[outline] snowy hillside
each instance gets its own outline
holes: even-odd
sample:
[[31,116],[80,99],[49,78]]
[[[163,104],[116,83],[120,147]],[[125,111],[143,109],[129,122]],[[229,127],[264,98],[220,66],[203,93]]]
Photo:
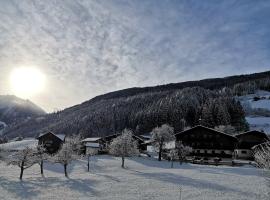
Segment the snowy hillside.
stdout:
[[182,188],[182,200],[269,200],[267,195],[268,189],[259,169],[247,166],[240,167],[195,165],[191,164],[186,164],[180,165],[176,162],[174,170],[170,168],[170,164],[166,161],[159,162],[156,160],[141,158],[127,159],[126,164],[128,168],[123,170],[120,166],[120,158],[108,156],[96,156],[91,158],[90,172],[87,172],[87,160],[78,160],[68,167],[70,176],[68,179],[64,177],[62,165],[45,163],[44,177],[40,176],[39,165],[34,165],[32,168],[25,170],[23,181],[19,181],[18,177],[19,173],[19,168],[15,166],[7,167],[5,163],[0,163],[0,200],[19,199],[30,199],[38,200],[40,199],[71,200],[79,199],[86,200],[174,200],[179,199],[180,187]]
[[30,138],[29,139],[25,139],[20,141],[15,141],[2,144],[0,144],[0,149],[9,150],[17,150],[26,149],[24,148],[28,147],[32,148],[37,146],[38,142],[38,140]]
[[239,99],[245,110],[246,114],[246,119],[250,126],[251,131],[252,130],[262,130],[267,133],[270,134],[270,92],[262,90],[258,91],[254,94],[247,95],[239,97]]

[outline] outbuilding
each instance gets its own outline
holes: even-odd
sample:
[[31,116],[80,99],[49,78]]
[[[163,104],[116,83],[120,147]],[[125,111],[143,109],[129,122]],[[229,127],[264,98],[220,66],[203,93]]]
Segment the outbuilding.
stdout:
[[52,132],[48,132],[43,134],[42,134],[36,139],[38,139],[38,143],[39,145],[43,144],[46,149],[48,153],[53,154],[57,152],[58,151],[65,140],[65,135],[61,134],[56,134]]
[[266,142],[269,142],[269,139],[267,135],[263,132],[255,130],[251,130],[253,131],[249,131],[239,134],[237,134],[236,137],[238,139],[238,143],[234,153],[235,158],[246,159],[252,159],[253,157],[253,152],[252,148],[255,146],[259,145]]

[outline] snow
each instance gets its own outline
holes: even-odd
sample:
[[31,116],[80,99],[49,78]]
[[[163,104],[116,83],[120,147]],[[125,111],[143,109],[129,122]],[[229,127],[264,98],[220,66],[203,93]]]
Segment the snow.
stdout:
[[100,146],[100,144],[98,143],[93,143],[89,142],[85,144],[86,147],[99,148]]
[[[265,109],[270,111],[270,101],[269,96],[270,98],[270,92],[261,90],[260,90],[253,94],[247,95],[239,97],[238,98],[242,104],[243,105],[248,102],[252,109],[258,108]],[[257,130],[261,131],[262,130],[267,133],[270,134],[270,117],[260,116],[246,116],[246,119],[250,126],[250,130]],[[253,101],[254,96],[255,97],[265,98],[266,99],[261,99],[257,101]]]
[[101,137],[92,137],[90,138],[86,138],[81,141],[83,142],[94,142],[101,139]]
[[37,146],[38,144],[38,140],[31,138],[27,138],[29,139],[25,139],[20,141],[15,141],[2,144],[0,144],[0,148],[3,149],[12,151],[21,150],[27,147],[33,148]]
[[126,169],[120,168],[121,159],[105,155],[91,157],[90,166],[90,172],[87,172],[87,160],[79,160],[68,166],[69,178],[65,178],[63,172],[63,166],[56,164],[45,163],[44,178],[39,175],[39,166],[35,165],[31,168],[25,170],[22,183],[18,180],[19,168],[15,166],[7,166],[3,163],[0,163],[0,200],[19,199],[33,199],[37,200],[41,199],[72,200],[78,199],[87,200],[163,200],[172,200],[179,199],[179,188],[182,187],[182,200],[249,200],[269,200],[269,196],[267,196],[268,189],[259,169],[249,166],[240,167],[199,165],[187,164],[180,165],[176,162],[174,170],[170,168],[170,163],[166,161],[158,162],[158,161],[145,158],[138,158],[126,159]]
[[250,129],[251,130],[257,130],[259,131],[264,130],[265,133],[270,134],[270,117],[246,117],[247,122],[249,123]]
[[55,134],[57,137],[63,141],[64,141],[65,137],[65,135],[63,134]]

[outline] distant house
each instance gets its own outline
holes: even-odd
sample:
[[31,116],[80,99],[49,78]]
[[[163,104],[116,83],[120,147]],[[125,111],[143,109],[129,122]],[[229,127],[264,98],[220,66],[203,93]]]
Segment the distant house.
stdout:
[[83,151],[86,155],[87,154],[91,151],[90,150],[94,149],[98,151],[101,151],[103,148],[104,144],[104,140],[100,137],[89,137],[91,138],[86,138],[81,141],[81,142],[83,146]]
[[237,140],[238,138],[238,143],[236,148],[234,152],[235,157],[237,158],[241,158],[248,159],[253,158],[253,152],[252,148],[255,146],[259,145],[268,141],[269,141],[269,139],[267,135],[263,132],[257,131],[258,130],[254,130],[246,132],[236,135]]
[[176,141],[182,141],[184,145],[192,147],[193,149],[192,155],[201,156],[207,156],[212,157],[210,156],[227,157],[232,157],[233,153],[238,141],[237,138],[231,135],[223,133],[213,129],[205,127],[201,125],[199,125],[194,127],[176,134],[175,137],[176,137]]
[[46,133],[41,135],[37,138],[38,140],[38,144],[43,144],[47,151],[51,154],[56,153],[58,151],[65,140],[65,135],[59,134],[55,134],[52,132],[48,132]]

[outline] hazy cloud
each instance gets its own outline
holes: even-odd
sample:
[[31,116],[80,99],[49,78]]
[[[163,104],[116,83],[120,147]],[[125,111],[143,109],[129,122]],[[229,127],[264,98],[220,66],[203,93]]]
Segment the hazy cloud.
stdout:
[[12,68],[22,65],[35,65],[42,69],[47,75],[48,83],[47,90],[42,94],[33,98],[33,101],[50,111],[56,108],[62,108],[76,104],[102,93],[135,86],[145,86],[213,77],[220,77],[235,74],[249,73],[260,71],[269,70],[270,24],[270,1],[241,0],[233,1],[165,1],[148,0],[144,1],[108,0],[103,1],[73,0],[52,1],[22,0],[0,0],[0,93],[9,93],[7,75]]

